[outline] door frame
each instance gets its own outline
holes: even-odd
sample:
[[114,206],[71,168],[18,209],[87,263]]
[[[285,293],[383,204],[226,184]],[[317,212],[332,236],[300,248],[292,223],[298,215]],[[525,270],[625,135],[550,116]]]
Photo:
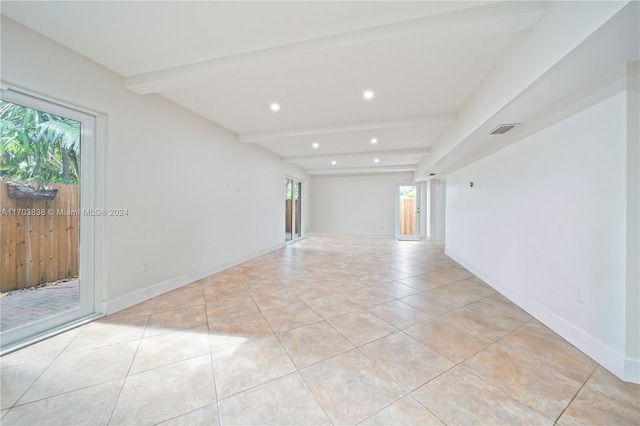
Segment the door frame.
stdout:
[[82,180],[79,184],[79,226],[80,232],[78,245],[79,267],[79,306],[35,321],[29,324],[2,332],[2,345],[0,355],[25,347],[35,342],[91,321],[104,315],[105,310],[103,300],[105,278],[104,257],[104,216],[86,215],[81,213],[89,209],[104,211],[104,150],[105,116],[39,94],[35,94],[21,88],[0,84],[0,96],[2,100],[75,120],[81,122],[81,140],[80,165]]
[[[292,183],[292,198],[291,227],[292,227],[291,231],[292,239],[287,241],[285,237],[285,244],[292,244],[298,240],[303,238],[303,234],[302,230],[303,220],[302,189],[302,185],[303,181],[294,177],[286,175],[285,178],[285,183],[290,180]],[[296,183],[300,185],[299,189],[298,200],[300,212],[299,213],[299,217],[293,209],[294,204],[293,201],[293,188]],[[295,229],[296,223],[299,227],[300,231],[300,236],[296,237]],[[286,192],[287,190],[285,184],[285,201],[287,196]],[[287,213],[285,209],[285,221]],[[285,235],[286,237],[286,227],[285,229]]]

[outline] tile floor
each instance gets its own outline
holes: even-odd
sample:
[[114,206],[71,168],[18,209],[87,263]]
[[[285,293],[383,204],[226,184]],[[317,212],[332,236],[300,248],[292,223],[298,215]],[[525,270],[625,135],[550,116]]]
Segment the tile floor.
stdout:
[[640,425],[640,387],[620,380],[443,254],[441,242],[401,242],[390,240],[310,238],[1,358],[1,421],[2,425],[159,424],[171,425],[222,424],[337,424],[420,424],[535,424]]

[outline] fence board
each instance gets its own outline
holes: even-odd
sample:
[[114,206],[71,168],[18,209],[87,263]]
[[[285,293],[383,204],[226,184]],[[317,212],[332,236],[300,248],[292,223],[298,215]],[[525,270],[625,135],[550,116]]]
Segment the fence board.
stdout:
[[[0,281],[10,283],[16,283],[16,219],[15,217],[6,214],[0,217],[2,224],[0,227],[0,249],[2,256],[2,262],[0,265]],[[4,210],[5,212],[12,207],[11,201],[6,190],[0,192],[0,211]]]
[[[0,288],[2,292],[23,288],[72,277],[78,275],[78,247],[79,215],[57,214],[62,211],[79,212],[78,185],[46,184],[59,189],[56,199],[50,201],[44,200],[20,199],[9,198],[5,182],[0,182],[0,209],[6,213],[0,218]],[[43,215],[24,214],[27,209],[33,211],[42,210],[47,213]]]

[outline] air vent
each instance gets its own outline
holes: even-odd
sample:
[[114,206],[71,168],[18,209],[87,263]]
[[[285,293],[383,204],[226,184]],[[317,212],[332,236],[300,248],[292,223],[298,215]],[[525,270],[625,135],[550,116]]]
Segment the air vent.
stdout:
[[493,129],[490,133],[491,134],[497,135],[501,135],[506,133],[519,125],[519,123],[514,123],[510,124],[502,124]]

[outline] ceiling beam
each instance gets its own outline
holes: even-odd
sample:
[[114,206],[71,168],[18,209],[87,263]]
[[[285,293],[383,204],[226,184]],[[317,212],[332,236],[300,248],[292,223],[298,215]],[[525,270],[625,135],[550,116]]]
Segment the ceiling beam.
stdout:
[[398,165],[396,166],[364,167],[341,168],[321,169],[310,169],[306,170],[308,175],[335,175],[358,174],[370,174],[387,173],[410,172],[414,172],[416,169],[416,165]]
[[342,153],[330,154],[312,155],[292,157],[283,157],[282,161],[286,163],[294,163],[311,160],[333,160],[337,158],[356,158],[365,156],[370,157],[374,156],[393,155],[425,155],[429,153],[429,148],[416,148],[414,149],[391,150],[356,152]]
[[457,122],[444,131],[432,146],[431,155],[419,161],[416,179],[426,179],[431,169],[451,151],[466,140],[485,123],[506,107],[554,67],[565,57],[623,8],[629,1],[608,1],[606,2],[556,2],[533,30],[520,36],[495,66],[480,88],[459,112]]
[[286,130],[271,132],[248,133],[238,134],[238,141],[246,143],[253,143],[286,138],[295,137],[337,133],[366,130],[373,130],[389,128],[408,127],[428,124],[449,125],[456,121],[456,114],[446,113],[444,114],[436,114],[406,117],[336,125],[308,128]]
[[362,29],[351,31],[299,42],[178,66],[125,77],[124,86],[138,94],[147,94],[156,93],[204,84],[211,81],[212,75],[217,70],[245,65],[260,65],[269,61],[285,59],[295,55],[322,51],[413,34],[420,34],[423,39],[438,43],[475,38],[488,35],[532,28],[538,21],[546,9],[546,2],[500,2],[491,4]]

